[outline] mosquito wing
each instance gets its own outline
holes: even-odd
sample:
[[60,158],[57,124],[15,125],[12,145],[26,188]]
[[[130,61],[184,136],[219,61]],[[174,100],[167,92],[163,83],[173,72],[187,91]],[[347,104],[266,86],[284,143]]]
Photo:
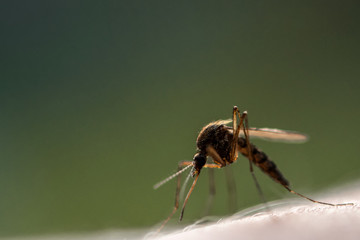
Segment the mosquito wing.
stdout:
[[[291,143],[301,143],[305,142],[310,138],[306,135],[298,132],[285,130],[270,128],[249,128],[249,132],[250,138],[258,138],[270,141],[282,142]],[[244,134],[241,130],[240,135],[244,137]]]

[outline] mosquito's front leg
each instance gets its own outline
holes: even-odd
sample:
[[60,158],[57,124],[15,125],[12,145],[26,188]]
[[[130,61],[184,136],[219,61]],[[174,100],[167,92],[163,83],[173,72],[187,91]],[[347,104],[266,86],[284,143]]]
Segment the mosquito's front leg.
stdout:
[[182,220],[185,208],[185,207],[190,196],[192,192],[193,191],[199,177],[200,172],[199,172],[194,176],[194,180],[192,185],[184,201],[182,209],[180,214],[179,221],[181,221]]

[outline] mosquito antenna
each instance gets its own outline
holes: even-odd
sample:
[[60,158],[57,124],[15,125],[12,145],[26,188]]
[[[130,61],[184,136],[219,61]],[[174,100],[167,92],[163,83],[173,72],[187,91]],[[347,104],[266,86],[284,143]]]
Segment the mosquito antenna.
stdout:
[[154,185],[153,187],[155,190],[159,188],[161,186],[174,178],[185,171],[189,168],[193,166],[194,165],[189,165],[187,166],[170,176]]
[[186,178],[182,186],[180,192],[180,196],[179,194],[181,201],[184,197],[185,190],[191,175],[191,171]]

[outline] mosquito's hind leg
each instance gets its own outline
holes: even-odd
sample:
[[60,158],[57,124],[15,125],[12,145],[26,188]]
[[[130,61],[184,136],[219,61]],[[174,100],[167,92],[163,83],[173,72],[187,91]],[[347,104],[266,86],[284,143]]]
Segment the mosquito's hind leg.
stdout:
[[[252,164],[254,161],[254,150],[250,142],[249,132],[248,115],[246,111],[244,111],[241,115],[239,111],[238,111],[237,110],[237,114],[240,120],[240,124],[243,128],[243,131],[245,138],[250,166],[250,171],[251,173],[259,193],[264,203],[266,204],[266,202],[264,195],[256,178],[254,172]],[[332,206],[338,206],[355,205],[352,203],[347,203],[335,204],[314,200],[299,193],[291,189],[290,188],[285,178],[283,182],[281,182],[278,178],[277,181],[278,182],[286,189],[291,193],[297,195],[310,201],[315,203],[327,205]],[[267,204],[266,206],[268,209]]]
[[[175,213],[177,210],[179,206],[179,197],[181,181],[181,174],[179,174],[177,178],[176,192],[175,195],[175,202],[173,210],[168,217],[162,224],[157,231],[158,232],[162,231],[161,230],[172,217]],[[193,162],[191,161],[183,161],[178,163],[178,168],[177,172],[181,171],[182,168],[186,166],[193,165]]]
[[336,204],[330,203],[314,200],[297,192],[296,192],[289,188],[289,186],[283,185],[284,187],[285,188],[291,193],[306,199],[312,202],[325,205],[334,206],[346,206],[350,205],[351,206],[355,204],[353,203],[344,203]]
[[241,115],[239,111],[237,114],[240,119],[240,121],[244,135],[244,136],[246,143],[250,168],[250,172],[254,181],[259,194],[266,208],[268,209],[267,202],[264,195],[262,190],[261,189],[259,182],[258,182],[254,172],[253,165],[254,159],[252,145],[250,142],[249,129],[248,119],[248,115],[246,111],[244,111]]

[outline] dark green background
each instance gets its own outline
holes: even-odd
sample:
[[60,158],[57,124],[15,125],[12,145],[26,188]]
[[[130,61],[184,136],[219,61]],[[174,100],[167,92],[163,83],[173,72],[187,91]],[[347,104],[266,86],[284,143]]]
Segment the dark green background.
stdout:
[[[252,1],[4,1],[0,9],[1,42],[0,101],[0,236],[150,227],[161,222],[172,209],[175,182],[168,183],[156,192],[152,188],[153,184],[175,172],[178,160],[191,160],[196,149],[195,139],[202,126],[213,120],[230,118],[233,105],[249,111],[250,126],[289,129],[308,133],[311,138],[307,144],[293,145],[255,141],[277,164],[296,190],[309,193],[354,180],[358,178],[360,165],[359,156],[360,48],[359,1]],[[248,170],[248,160],[241,158],[231,167],[237,182],[239,209],[258,204],[260,200]],[[187,207],[184,219],[188,222],[200,218],[207,199],[208,183],[207,173],[203,170],[203,175]],[[224,169],[216,173],[217,193],[212,214],[221,216],[228,214]],[[288,192],[257,170],[257,175],[268,200],[290,197]]]

